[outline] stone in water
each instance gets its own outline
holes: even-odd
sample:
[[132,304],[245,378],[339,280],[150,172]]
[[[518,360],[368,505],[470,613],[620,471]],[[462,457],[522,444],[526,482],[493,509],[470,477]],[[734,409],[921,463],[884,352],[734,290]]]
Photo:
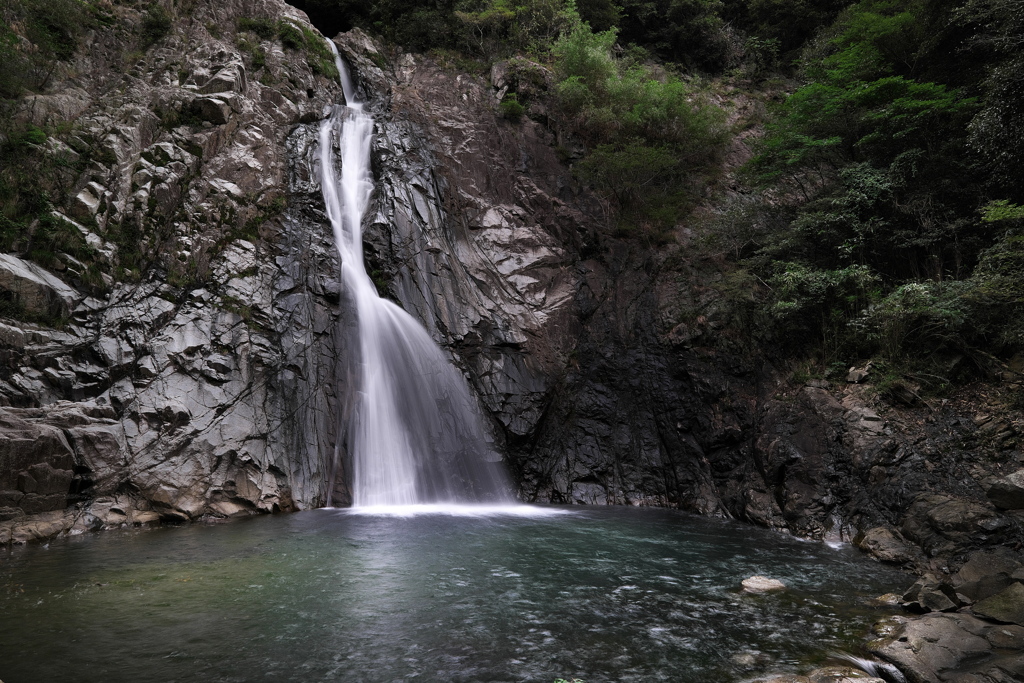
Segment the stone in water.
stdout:
[[757,575],[745,579],[741,582],[743,587],[744,592],[753,593],[761,593],[785,589],[786,587],[784,583],[779,580]]

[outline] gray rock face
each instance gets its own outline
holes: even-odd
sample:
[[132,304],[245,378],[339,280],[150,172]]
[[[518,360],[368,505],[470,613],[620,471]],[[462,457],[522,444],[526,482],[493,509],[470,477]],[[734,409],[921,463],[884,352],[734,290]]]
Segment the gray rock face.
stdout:
[[84,297],[78,292],[44,269],[37,265],[8,254],[0,254],[0,288],[11,295],[17,303],[24,307],[29,313],[57,317],[64,317],[69,315],[77,301]]
[[[0,381],[0,416],[0,517],[8,540],[27,540],[46,532],[311,507],[325,503],[335,435],[338,343],[337,257],[321,211],[319,188],[307,165],[315,139],[314,122],[325,106],[341,97],[340,88],[284,54],[275,41],[265,41],[266,63],[254,79],[233,35],[239,17],[265,16],[306,23],[303,13],[277,0],[202,1],[125,75],[111,33],[95,32],[76,66],[81,76],[73,86],[59,83],[50,99],[37,103],[49,121],[74,109],[77,134],[104,147],[70,192],[69,210],[95,226],[85,239],[115,264],[119,254],[105,239],[110,232],[134,225],[142,253],[156,254],[149,273],[130,273],[100,295],[86,297],[37,266],[0,254],[0,287],[15,295],[26,309],[72,320],[60,331],[8,320],[0,326],[0,340],[9,361]],[[210,35],[209,26],[220,27],[224,34]]]
[[1024,627],[1024,584],[1014,582],[1001,591],[978,602],[972,607],[972,611],[977,614],[999,622],[1012,623]]
[[952,578],[951,584],[957,592],[972,601],[983,600],[1003,590],[1015,581],[1024,581],[1024,565],[1020,554],[1001,548],[990,551],[974,553]]

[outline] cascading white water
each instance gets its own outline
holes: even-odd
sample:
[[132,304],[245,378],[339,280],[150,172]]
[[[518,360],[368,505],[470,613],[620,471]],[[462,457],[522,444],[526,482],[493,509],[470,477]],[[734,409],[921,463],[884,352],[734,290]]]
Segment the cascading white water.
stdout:
[[[341,425],[350,462],[354,507],[403,506],[442,503],[504,503],[513,501],[506,476],[486,438],[467,385],[421,325],[400,307],[380,297],[364,266],[361,223],[372,194],[373,182],[370,167],[370,150],[374,121],[357,98],[352,79],[333,42],[328,40],[334,53],[347,105],[338,107],[320,127],[320,163],[323,194],[341,260],[341,276],[344,289],[355,310],[355,344],[358,355],[349,377],[357,384],[350,393],[347,425]],[[334,139],[341,151],[341,179],[335,175]]]

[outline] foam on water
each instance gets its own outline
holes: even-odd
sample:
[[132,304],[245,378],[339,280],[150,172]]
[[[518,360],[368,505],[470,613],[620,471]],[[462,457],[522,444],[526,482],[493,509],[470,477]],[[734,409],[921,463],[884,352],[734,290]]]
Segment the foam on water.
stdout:
[[374,516],[409,517],[427,515],[444,515],[458,517],[494,517],[505,516],[538,518],[573,515],[573,511],[561,508],[521,505],[454,504],[453,504],[414,504],[410,505],[378,505],[360,506],[341,510],[346,514]]

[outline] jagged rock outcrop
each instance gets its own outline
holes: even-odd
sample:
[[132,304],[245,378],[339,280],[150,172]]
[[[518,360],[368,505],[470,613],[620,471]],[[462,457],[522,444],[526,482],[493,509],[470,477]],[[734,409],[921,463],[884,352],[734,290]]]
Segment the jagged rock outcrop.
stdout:
[[[7,320],[0,328],[5,360],[0,387],[0,505],[0,542],[95,526],[311,507],[323,504],[334,439],[338,312],[337,257],[320,209],[319,186],[293,154],[299,140],[309,140],[324,109],[339,98],[341,89],[275,40],[236,33],[241,18],[291,22],[317,37],[302,13],[277,0],[199,2],[182,10],[168,35],[124,68],[125,48],[117,31],[92,32],[70,75],[45,94],[25,101],[25,115],[40,125],[59,122],[69,129],[69,144],[91,159],[57,216],[81,231],[103,260],[105,285],[89,285],[70,266],[62,278],[10,255],[2,255],[0,285],[29,311],[71,316],[61,330]],[[117,9],[128,36],[142,16],[132,8]],[[263,64],[251,61],[252,43],[258,43]]]

